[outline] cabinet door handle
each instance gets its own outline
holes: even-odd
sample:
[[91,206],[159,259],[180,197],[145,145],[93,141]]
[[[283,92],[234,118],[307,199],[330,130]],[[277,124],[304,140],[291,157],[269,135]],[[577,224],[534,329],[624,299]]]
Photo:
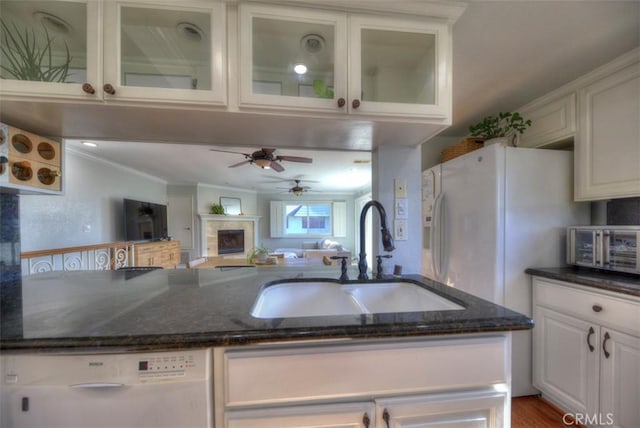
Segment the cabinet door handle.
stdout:
[[114,87],[110,84],[109,85],[108,83],[103,86],[104,93],[105,92],[111,95],[115,95],[116,92]]
[[605,332],[604,339],[602,345],[603,352],[605,356],[607,359],[610,357],[610,353],[607,351],[606,346],[607,341],[611,338],[608,332]]
[[90,94],[95,94],[95,90],[92,85],[88,83],[84,83],[82,86],[82,89],[85,93]]
[[590,326],[588,333],[587,340],[587,344],[590,351],[591,352],[593,352],[595,348],[594,347],[590,342],[591,337],[594,333],[595,335],[595,331],[592,326],[591,328]]
[[346,102],[346,100],[345,99],[341,97],[342,98],[338,98],[337,103],[338,107],[342,108],[343,107],[345,106]]
[[390,428],[390,414],[386,408],[385,408],[383,412],[382,417],[386,424],[386,428]]
[[365,412],[363,416],[362,422],[365,428],[369,428],[370,426],[370,419],[367,413]]
[[356,109],[359,108],[361,103],[360,100],[356,99],[355,98],[352,102],[352,108]]
[[603,307],[597,304],[595,304],[592,306],[592,310],[597,313],[602,311],[603,309]]

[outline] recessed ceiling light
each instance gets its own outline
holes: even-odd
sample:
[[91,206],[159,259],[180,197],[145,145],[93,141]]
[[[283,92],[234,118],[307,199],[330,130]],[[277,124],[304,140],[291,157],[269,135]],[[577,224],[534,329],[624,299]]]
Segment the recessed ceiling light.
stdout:
[[92,142],[86,141],[82,141],[82,144],[89,147],[97,147],[97,144]]
[[307,71],[308,70],[306,65],[302,64],[298,64],[294,65],[294,70],[296,74],[302,75],[306,73]]

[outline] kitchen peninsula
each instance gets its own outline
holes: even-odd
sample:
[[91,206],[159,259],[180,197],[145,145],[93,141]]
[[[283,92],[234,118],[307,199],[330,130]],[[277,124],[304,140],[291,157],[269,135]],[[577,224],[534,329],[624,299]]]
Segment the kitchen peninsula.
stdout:
[[[298,281],[316,278],[336,278],[336,267],[318,266],[313,268],[291,267],[157,270],[153,271],[51,272],[23,277],[21,291],[10,303],[23,315],[2,323],[2,356],[117,353],[155,352],[212,348],[215,426],[241,427],[271,418],[277,426],[288,426],[289,413],[325,414],[327,406],[336,410],[337,420],[356,411],[383,427],[384,409],[397,418],[417,405],[430,419],[443,402],[456,403],[446,417],[478,417],[476,406],[487,406],[486,416],[490,426],[507,426],[510,409],[510,331],[532,328],[532,321],[520,314],[420,276],[405,276],[401,280],[415,283],[463,307],[458,310],[261,319],[251,316],[252,306],[264,285],[288,279]],[[319,381],[308,383],[309,375]]]

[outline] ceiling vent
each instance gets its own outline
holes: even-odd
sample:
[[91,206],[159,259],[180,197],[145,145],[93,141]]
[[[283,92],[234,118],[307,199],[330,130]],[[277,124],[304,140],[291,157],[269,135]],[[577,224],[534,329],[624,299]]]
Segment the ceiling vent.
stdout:
[[301,46],[303,50],[311,54],[316,54],[320,52],[324,49],[325,44],[325,40],[322,36],[315,34],[308,34],[303,36],[301,40]]

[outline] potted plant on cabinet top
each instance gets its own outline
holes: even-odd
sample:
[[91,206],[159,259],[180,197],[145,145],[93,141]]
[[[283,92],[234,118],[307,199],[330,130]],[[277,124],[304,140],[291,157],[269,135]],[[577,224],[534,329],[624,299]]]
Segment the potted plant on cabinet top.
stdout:
[[485,146],[490,144],[499,143],[507,145],[514,145],[517,134],[522,134],[531,124],[531,120],[526,120],[517,112],[501,112],[496,116],[487,116],[480,122],[469,127],[470,135],[474,137],[480,137],[485,139]]

